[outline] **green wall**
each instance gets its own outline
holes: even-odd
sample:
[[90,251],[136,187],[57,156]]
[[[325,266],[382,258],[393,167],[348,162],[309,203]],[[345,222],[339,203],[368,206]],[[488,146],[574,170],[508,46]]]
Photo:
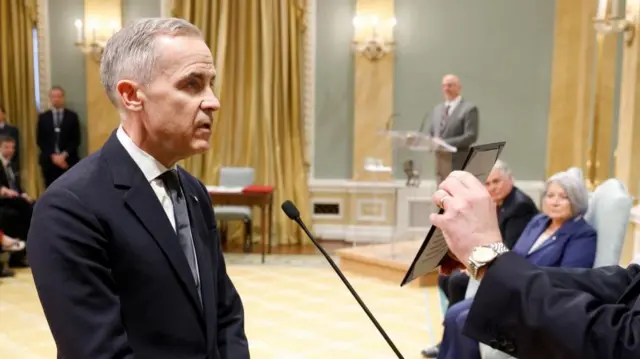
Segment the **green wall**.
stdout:
[[[65,88],[68,107],[78,112],[82,127],[82,135],[81,154],[86,156],[87,148],[87,123],[85,67],[84,57],[74,45],[76,31],[74,25],[75,19],[82,19],[84,15],[84,0],[49,0],[48,12],[50,44],[51,52],[50,56],[52,85],[60,86]],[[137,18],[160,16],[161,5],[160,0],[123,0],[123,24]]]
[[[509,162],[519,180],[542,180],[545,174],[547,121],[548,114],[553,41],[555,0],[502,0],[480,1],[458,0],[395,0],[397,24],[395,29],[396,51],[394,94],[394,112],[401,115],[395,121],[395,128],[402,130],[417,130],[425,113],[442,100],[440,85],[442,76],[448,72],[460,75],[463,85],[463,96],[478,105],[480,113],[480,142],[504,140],[508,142],[501,158]],[[349,178],[351,174],[353,80],[352,57],[348,46],[352,33],[353,1],[323,0],[317,2],[316,97],[315,178]],[[433,161],[431,155],[413,153],[412,157],[420,160],[424,178],[433,178]],[[408,157],[407,153],[400,152],[396,155],[399,162]]]

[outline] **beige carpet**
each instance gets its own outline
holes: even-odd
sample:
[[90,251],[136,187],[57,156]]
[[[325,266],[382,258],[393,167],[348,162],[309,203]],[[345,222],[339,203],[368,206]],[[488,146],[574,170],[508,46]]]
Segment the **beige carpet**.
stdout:
[[[244,301],[246,313],[246,330],[249,338],[252,358],[262,359],[361,358],[396,358],[393,353],[344,286],[328,266],[322,267],[317,260],[313,259],[314,266],[268,265],[239,264],[230,258],[229,272]],[[420,358],[420,349],[435,342],[442,332],[440,304],[435,288],[427,290],[404,288],[368,278],[346,275],[406,358]],[[0,358],[5,359],[54,359],[56,354],[55,346],[39,304],[30,272],[23,269],[14,279],[2,279],[0,285]]]

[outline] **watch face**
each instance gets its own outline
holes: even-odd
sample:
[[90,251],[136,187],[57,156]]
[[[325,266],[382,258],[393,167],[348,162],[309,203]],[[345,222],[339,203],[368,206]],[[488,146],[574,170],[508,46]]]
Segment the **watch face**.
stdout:
[[473,250],[473,251],[471,255],[474,261],[476,261],[480,263],[484,263],[489,261],[496,257],[496,253],[493,249],[486,247],[478,247]]

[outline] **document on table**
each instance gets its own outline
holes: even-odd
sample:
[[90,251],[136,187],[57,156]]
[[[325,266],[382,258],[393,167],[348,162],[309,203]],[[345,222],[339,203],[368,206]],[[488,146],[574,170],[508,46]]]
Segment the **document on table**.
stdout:
[[[401,284],[403,286],[417,278],[436,270],[443,258],[447,255],[448,249],[443,233],[440,229],[432,225],[427,235],[414,259]],[[506,143],[507,142],[498,142],[476,146],[472,146],[462,167],[454,170],[462,170],[471,173],[479,180],[484,183],[492,169]],[[439,213],[442,214],[444,210],[440,209]]]
[[237,193],[241,193],[244,189],[244,187],[235,187],[217,186],[213,186],[209,185],[211,186],[206,186],[207,191],[210,193]]

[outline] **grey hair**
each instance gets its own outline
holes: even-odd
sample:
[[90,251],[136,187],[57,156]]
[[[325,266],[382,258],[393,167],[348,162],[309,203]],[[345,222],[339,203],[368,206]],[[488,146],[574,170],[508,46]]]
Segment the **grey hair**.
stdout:
[[194,25],[183,19],[175,18],[141,18],[130,23],[115,34],[107,41],[102,57],[100,69],[101,80],[106,92],[113,104],[117,104],[116,98],[116,84],[123,79],[129,79],[145,85],[151,82],[155,74],[157,55],[155,51],[156,39],[161,36],[187,36],[202,37],[201,31]]
[[493,169],[495,169],[499,171],[504,175],[508,177],[512,177],[512,172],[510,168],[507,163],[499,159],[495,162]]
[[568,172],[559,172],[550,177],[546,182],[543,194],[543,198],[546,194],[549,186],[554,183],[560,186],[565,192],[571,204],[572,212],[574,216],[583,215],[587,212],[589,197],[587,189],[584,182],[573,174]]

